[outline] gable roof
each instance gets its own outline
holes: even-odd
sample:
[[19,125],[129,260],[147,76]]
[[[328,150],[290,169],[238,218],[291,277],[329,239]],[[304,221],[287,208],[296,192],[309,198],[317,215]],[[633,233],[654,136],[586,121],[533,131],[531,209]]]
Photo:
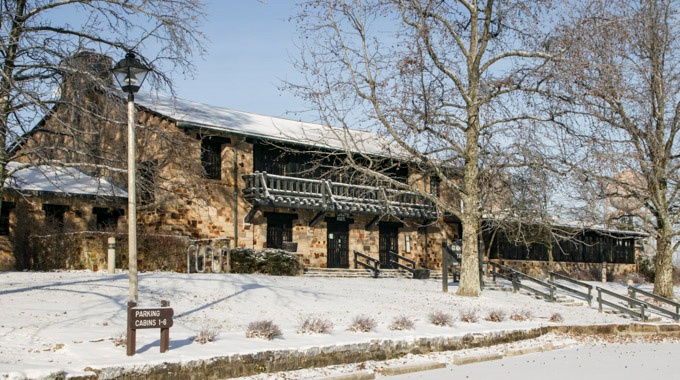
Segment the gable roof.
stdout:
[[29,164],[15,162],[11,162],[7,164],[8,172],[16,171],[7,178],[4,183],[5,188],[28,192],[36,192],[59,193],[67,195],[78,195],[127,198],[127,190],[114,185],[102,178],[88,175],[73,167],[57,167],[46,165],[29,166],[21,168]]
[[208,105],[178,98],[146,93],[135,94],[135,103],[149,110],[184,124],[208,129],[221,132],[234,133],[248,136],[335,150],[344,150],[381,156],[398,156],[401,149],[395,144],[375,133],[353,129],[330,127],[325,125],[256,114]]

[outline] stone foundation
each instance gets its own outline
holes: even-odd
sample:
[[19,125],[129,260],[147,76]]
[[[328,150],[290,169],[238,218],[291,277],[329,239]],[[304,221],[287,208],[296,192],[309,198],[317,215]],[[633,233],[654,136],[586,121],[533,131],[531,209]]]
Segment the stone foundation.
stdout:
[[[494,259],[493,261],[536,278],[546,278],[549,270],[549,263],[544,261],[514,260],[498,260]],[[601,272],[602,267],[602,263],[565,262],[553,262],[553,272],[565,272],[568,274],[576,270],[580,270],[588,272],[593,271]],[[632,272],[636,272],[637,268],[635,264],[611,264],[606,264],[607,272],[613,275],[621,275]]]

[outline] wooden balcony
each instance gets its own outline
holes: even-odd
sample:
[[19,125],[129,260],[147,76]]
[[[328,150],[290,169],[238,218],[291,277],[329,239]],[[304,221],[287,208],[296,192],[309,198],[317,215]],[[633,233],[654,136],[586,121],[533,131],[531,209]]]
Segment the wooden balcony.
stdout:
[[270,206],[293,209],[319,211],[318,218],[324,213],[332,212],[338,214],[358,214],[378,216],[393,216],[398,218],[437,219],[439,215],[438,210],[432,202],[414,193],[398,191],[384,188],[338,183],[326,180],[307,179],[268,174],[264,172],[257,172],[243,176],[245,181],[244,196],[253,206]]

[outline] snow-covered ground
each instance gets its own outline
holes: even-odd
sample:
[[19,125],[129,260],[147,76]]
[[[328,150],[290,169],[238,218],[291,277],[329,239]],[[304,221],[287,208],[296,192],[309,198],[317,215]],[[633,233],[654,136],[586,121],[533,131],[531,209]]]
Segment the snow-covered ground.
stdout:
[[419,379],[437,380],[462,379],[478,380],[500,379],[544,380],[548,377],[552,380],[591,379],[606,380],[675,378],[680,370],[680,363],[677,359],[680,354],[680,344],[669,342],[657,343],[606,344],[602,343],[578,345],[559,350],[505,358],[499,360],[462,366],[450,365],[443,369],[389,377],[396,380]]
[[[137,355],[128,358],[124,347],[115,346],[112,339],[125,332],[128,277],[126,273],[111,274],[80,271],[75,272],[0,272],[0,373],[8,377],[36,377],[61,370],[71,374],[82,373],[86,367],[137,366],[166,362],[186,362],[191,360],[276,349],[303,348],[370,341],[374,339],[412,340],[419,337],[456,336],[468,333],[518,329],[554,324],[547,319],[554,313],[560,313],[567,324],[625,323],[630,321],[619,316],[597,312],[596,306],[568,307],[509,292],[485,291],[480,298],[455,297],[456,286],[452,282],[447,293],[441,293],[441,282],[435,280],[279,277],[258,275],[148,273],[140,274],[140,307],[158,307],[161,300],[168,300],[175,313],[169,353],[159,353],[159,329],[137,330]],[[459,310],[478,309],[481,318],[493,309],[504,310],[508,316],[515,311],[528,311],[534,316],[528,321],[513,321],[465,323],[459,321]],[[248,323],[267,318],[280,326],[284,336],[270,341],[244,337]],[[330,334],[309,335],[295,333],[302,319],[310,315],[329,319],[335,326]],[[375,332],[357,334],[346,329],[356,315],[373,317],[378,323]],[[429,324],[428,315],[436,310],[450,313],[456,321],[453,327],[439,327]],[[394,318],[403,314],[415,321],[415,330],[391,331],[388,327]],[[203,329],[217,329],[218,335],[214,342],[206,344],[194,343],[194,338]],[[607,284],[610,288],[624,295],[625,284]]]

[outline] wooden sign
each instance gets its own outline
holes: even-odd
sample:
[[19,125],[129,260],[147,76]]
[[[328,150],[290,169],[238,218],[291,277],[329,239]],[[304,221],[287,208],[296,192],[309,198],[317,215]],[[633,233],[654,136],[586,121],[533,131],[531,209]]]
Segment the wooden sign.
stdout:
[[168,306],[170,306],[168,301],[161,301],[161,308],[137,308],[136,302],[128,301],[127,336],[127,355],[132,357],[136,352],[136,329],[160,328],[160,352],[163,353],[169,349],[169,330],[173,323],[174,310]]
[[127,327],[134,329],[159,328],[170,328],[173,324],[173,320],[172,318],[174,313],[172,308],[166,307],[168,308],[132,308],[132,313],[131,318],[127,321],[130,325]]

